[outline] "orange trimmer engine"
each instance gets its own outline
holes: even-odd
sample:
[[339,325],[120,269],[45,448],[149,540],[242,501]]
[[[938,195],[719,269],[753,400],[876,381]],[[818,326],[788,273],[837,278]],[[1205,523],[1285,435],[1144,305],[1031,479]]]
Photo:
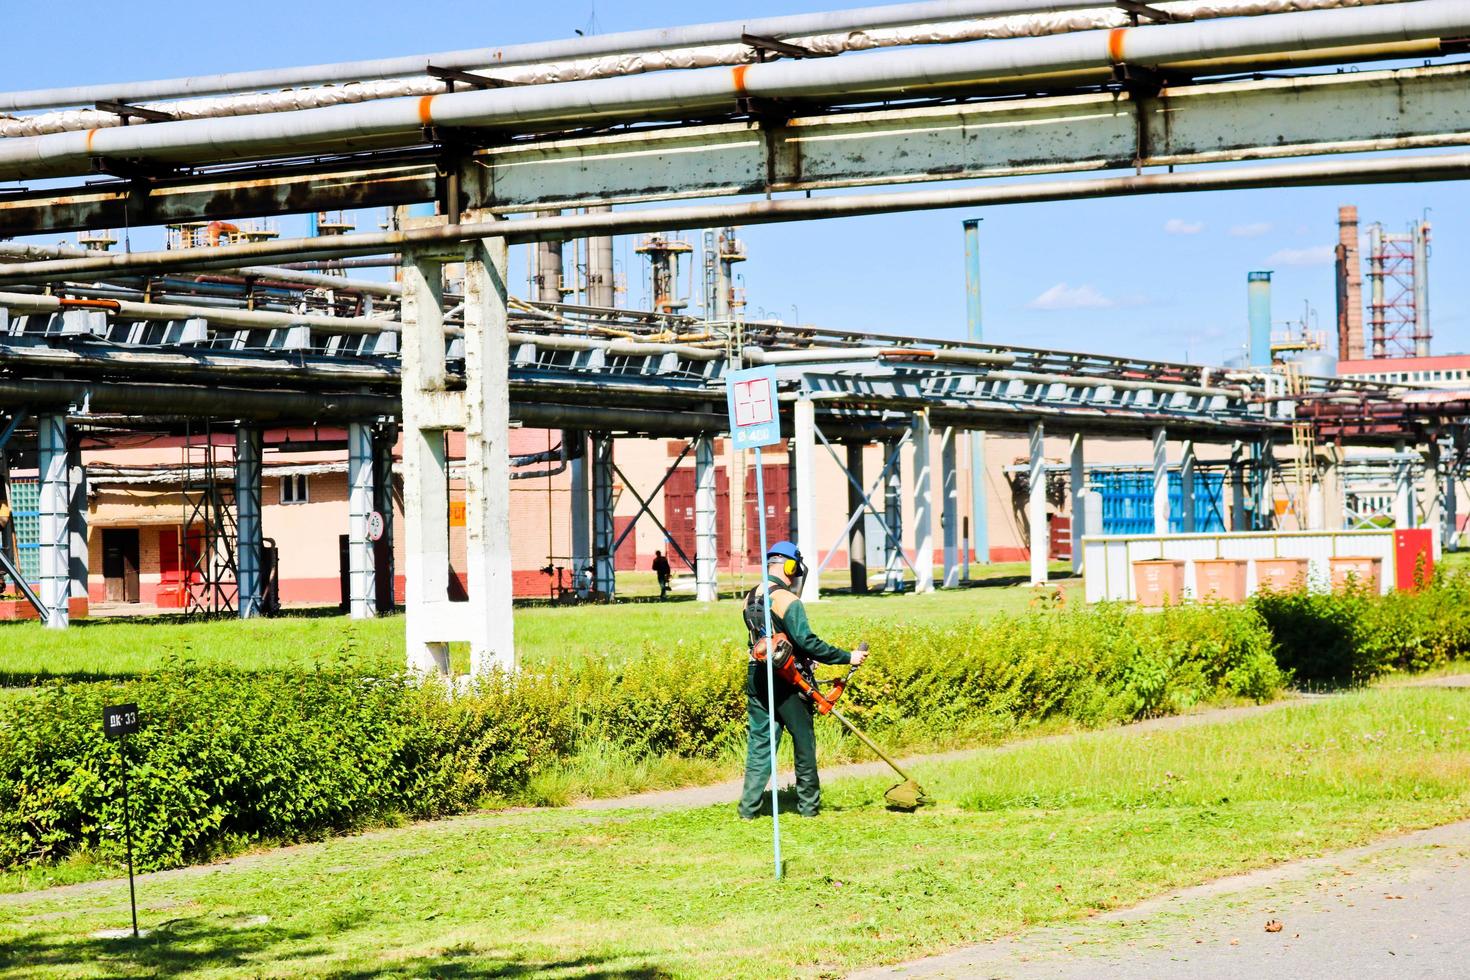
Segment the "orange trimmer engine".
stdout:
[[[816,681],[811,662],[797,656],[790,640],[784,633],[779,632],[768,638],[759,638],[752,650],[752,657],[759,663],[765,663],[768,649],[775,649],[772,664],[775,675],[794,687],[805,697],[813,703],[819,713],[824,715],[831,712],[835,703],[840,699],[855,668],[851,668],[843,678],[827,682]],[[825,695],[820,689],[828,685],[831,689]]]

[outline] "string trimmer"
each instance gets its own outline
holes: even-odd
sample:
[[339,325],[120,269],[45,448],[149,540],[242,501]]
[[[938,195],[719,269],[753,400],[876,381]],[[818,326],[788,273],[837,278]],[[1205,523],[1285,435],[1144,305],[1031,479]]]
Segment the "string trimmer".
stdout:
[[[835,707],[858,667],[852,666],[842,678],[826,681],[816,681],[811,662],[796,657],[788,636],[778,632],[773,638],[776,653],[773,664],[776,675],[798,689],[801,694],[812,702],[819,714],[832,716],[898,774],[904,781],[888,789],[883,796],[889,808],[911,812],[919,807],[933,802],[916,780]],[[763,664],[766,656],[766,640],[762,639],[755,645],[754,658]],[[864,642],[858,649],[866,651],[868,645]],[[830,687],[829,693],[822,693],[823,686]]]

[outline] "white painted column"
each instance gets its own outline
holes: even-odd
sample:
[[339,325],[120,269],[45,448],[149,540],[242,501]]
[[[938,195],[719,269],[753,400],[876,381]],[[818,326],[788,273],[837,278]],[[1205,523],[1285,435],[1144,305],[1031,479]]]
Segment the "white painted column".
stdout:
[[796,544],[803,554],[809,573],[803,585],[801,599],[805,602],[816,602],[820,597],[818,568],[820,563],[814,472],[815,446],[815,406],[808,394],[803,393],[793,405],[793,435],[796,524]]
[[239,618],[246,619],[258,617],[262,611],[266,586],[263,565],[263,535],[261,515],[262,502],[261,495],[262,438],[259,428],[238,426],[236,432],[235,467],[236,532],[236,554]]
[[46,625],[51,628],[66,628],[69,623],[70,563],[69,559],[71,535],[69,524],[70,497],[65,414],[51,414],[38,416],[39,522],[39,568],[42,603],[50,610]]
[[1181,507],[1182,529],[1186,534],[1196,532],[1195,495],[1196,459],[1195,444],[1193,440],[1185,440],[1182,445],[1182,451],[1180,468],[1181,488]]
[[468,616],[471,674],[480,674],[493,669],[514,670],[515,662],[510,510],[508,299],[507,271],[508,247],[504,238],[485,238],[468,243],[465,254],[464,334],[466,383],[465,412],[466,539],[468,586]]
[[897,449],[897,439],[883,443],[884,462],[893,456],[893,466],[889,469],[885,482],[885,523],[888,530],[885,536],[885,590],[895,592],[902,592],[904,584],[904,565],[901,547],[903,539],[902,494],[902,468]]
[[1168,534],[1170,520],[1167,451],[1167,433],[1165,427],[1156,427],[1153,432],[1153,480],[1154,534]]
[[353,619],[367,619],[376,616],[376,575],[374,545],[368,535],[369,518],[375,507],[373,436],[371,425],[360,422],[350,422],[348,426],[349,564],[349,613]]
[[969,551],[973,550],[976,564],[985,565],[990,563],[990,552],[988,526],[988,512],[985,461],[985,431],[971,431],[969,437],[971,488],[971,515],[970,542],[966,547],[966,566],[969,562]]
[[[866,488],[864,480],[864,458],[865,444],[860,442],[849,442],[846,447],[846,468],[853,479],[847,483],[847,518],[851,521],[848,540],[849,580],[852,594],[861,594],[868,591],[867,547],[867,507],[862,495],[853,483]],[[859,515],[855,521],[851,520],[854,513]]]
[[696,440],[695,453],[695,531],[696,599],[702,602],[718,601],[718,557],[716,473],[713,437],[702,433]]
[[959,505],[959,481],[957,461],[957,449],[958,433],[953,427],[946,427],[941,434],[941,521],[943,560],[943,588],[955,588],[960,582]]
[[450,668],[446,622],[450,620],[448,594],[449,565],[448,476],[444,431],[462,418],[462,405],[446,387],[441,264],[432,258],[405,251],[402,269],[403,293],[400,306],[402,329],[402,367],[406,641],[408,666],[412,671],[448,673]]
[[931,430],[927,412],[918,412],[913,415],[911,421],[912,464],[914,479],[915,551],[916,593],[934,592],[933,499],[930,441]]
[[562,437],[575,443],[567,448],[571,458],[569,465],[570,499],[570,551],[572,580],[577,596],[585,597],[589,591],[589,577],[587,573],[591,563],[591,504],[589,480],[590,464],[588,439],[585,432],[566,430]]
[[73,440],[68,448],[69,509],[68,516],[69,549],[68,566],[70,583],[68,596],[85,604],[88,597],[89,560],[88,529],[87,476],[81,459],[80,446]]
[[1035,586],[1048,584],[1049,543],[1049,528],[1047,522],[1045,436],[1043,422],[1031,422],[1029,429],[1029,490],[1027,510],[1028,531],[1030,542],[1030,584]]
[[594,589],[607,600],[615,595],[614,533],[613,466],[614,442],[611,434],[596,432],[593,436],[592,491]]
[[1412,465],[1404,443],[1401,441],[1395,444],[1395,489],[1393,505],[1394,528],[1413,528],[1413,496]]
[[1070,457],[1071,563],[1073,575],[1081,575],[1085,569],[1081,538],[1092,529],[1088,528],[1084,496],[1087,491],[1085,471],[1085,443],[1082,433],[1074,433],[1071,440]]
[[1447,453],[1441,455],[1439,469],[1443,497],[1442,502],[1442,521],[1441,525],[1442,543],[1444,550],[1459,551],[1458,510],[1458,482],[1456,472],[1456,456],[1453,444],[1449,444]]

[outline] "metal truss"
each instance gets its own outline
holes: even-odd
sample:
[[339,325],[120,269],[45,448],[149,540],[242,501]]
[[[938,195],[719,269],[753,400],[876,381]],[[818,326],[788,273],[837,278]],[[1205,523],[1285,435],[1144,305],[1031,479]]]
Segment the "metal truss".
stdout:
[[638,522],[645,514],[654,522],[668,543],[693,573],[697,571],[696,561],[686,554],[659,518],[653,513],[650,502],[657,497],[682,462],[694,448],[695,443],[691,440],[669,466],[653,491],[646,499],[641,495],[626,474],[613,461],[612,470],[623,482],[623,486],[632,494],[639,505],[639,510],[614,541],[609,551],[614,557],[623,542],[635,529]]
[[908,429],[893,443],[893,447],[872,486],[865,490],[853,476],[819,426],[814,428],[815,433],[851,486],[860,495],[861,503],[849,516],[847,522],[838,538],[819,564],[814,574],[819,576],[847,540],[858,520],[869,514],[877,520],[885,535],[888,544],[917,577],[918,572],[903,550],[902,544],[890,526],[886,511],[880,512],[872,503],[872,496],[887,485],[890,474],[898,472],[902,449],[910,443],[912,433]]

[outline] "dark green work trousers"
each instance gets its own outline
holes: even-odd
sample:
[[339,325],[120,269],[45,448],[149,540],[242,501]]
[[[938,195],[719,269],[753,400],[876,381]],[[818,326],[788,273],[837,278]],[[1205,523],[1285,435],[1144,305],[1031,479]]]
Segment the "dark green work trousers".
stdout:
[[[790,733],[794,748],[798,812],[806,816],[815,816],[820,808],[821,797],[816,755],[813,706],[793,687],[777,679],[775,685],[776,703],[777,745],[783,730]],[[771,776],[770,718],[768,706],[766,669],[763,664],[751,663],[748,668],[746,686],[748,714],[748,749],[744,785],[739,807],[739,815],[750,819],[760,812],[764,793]]]

